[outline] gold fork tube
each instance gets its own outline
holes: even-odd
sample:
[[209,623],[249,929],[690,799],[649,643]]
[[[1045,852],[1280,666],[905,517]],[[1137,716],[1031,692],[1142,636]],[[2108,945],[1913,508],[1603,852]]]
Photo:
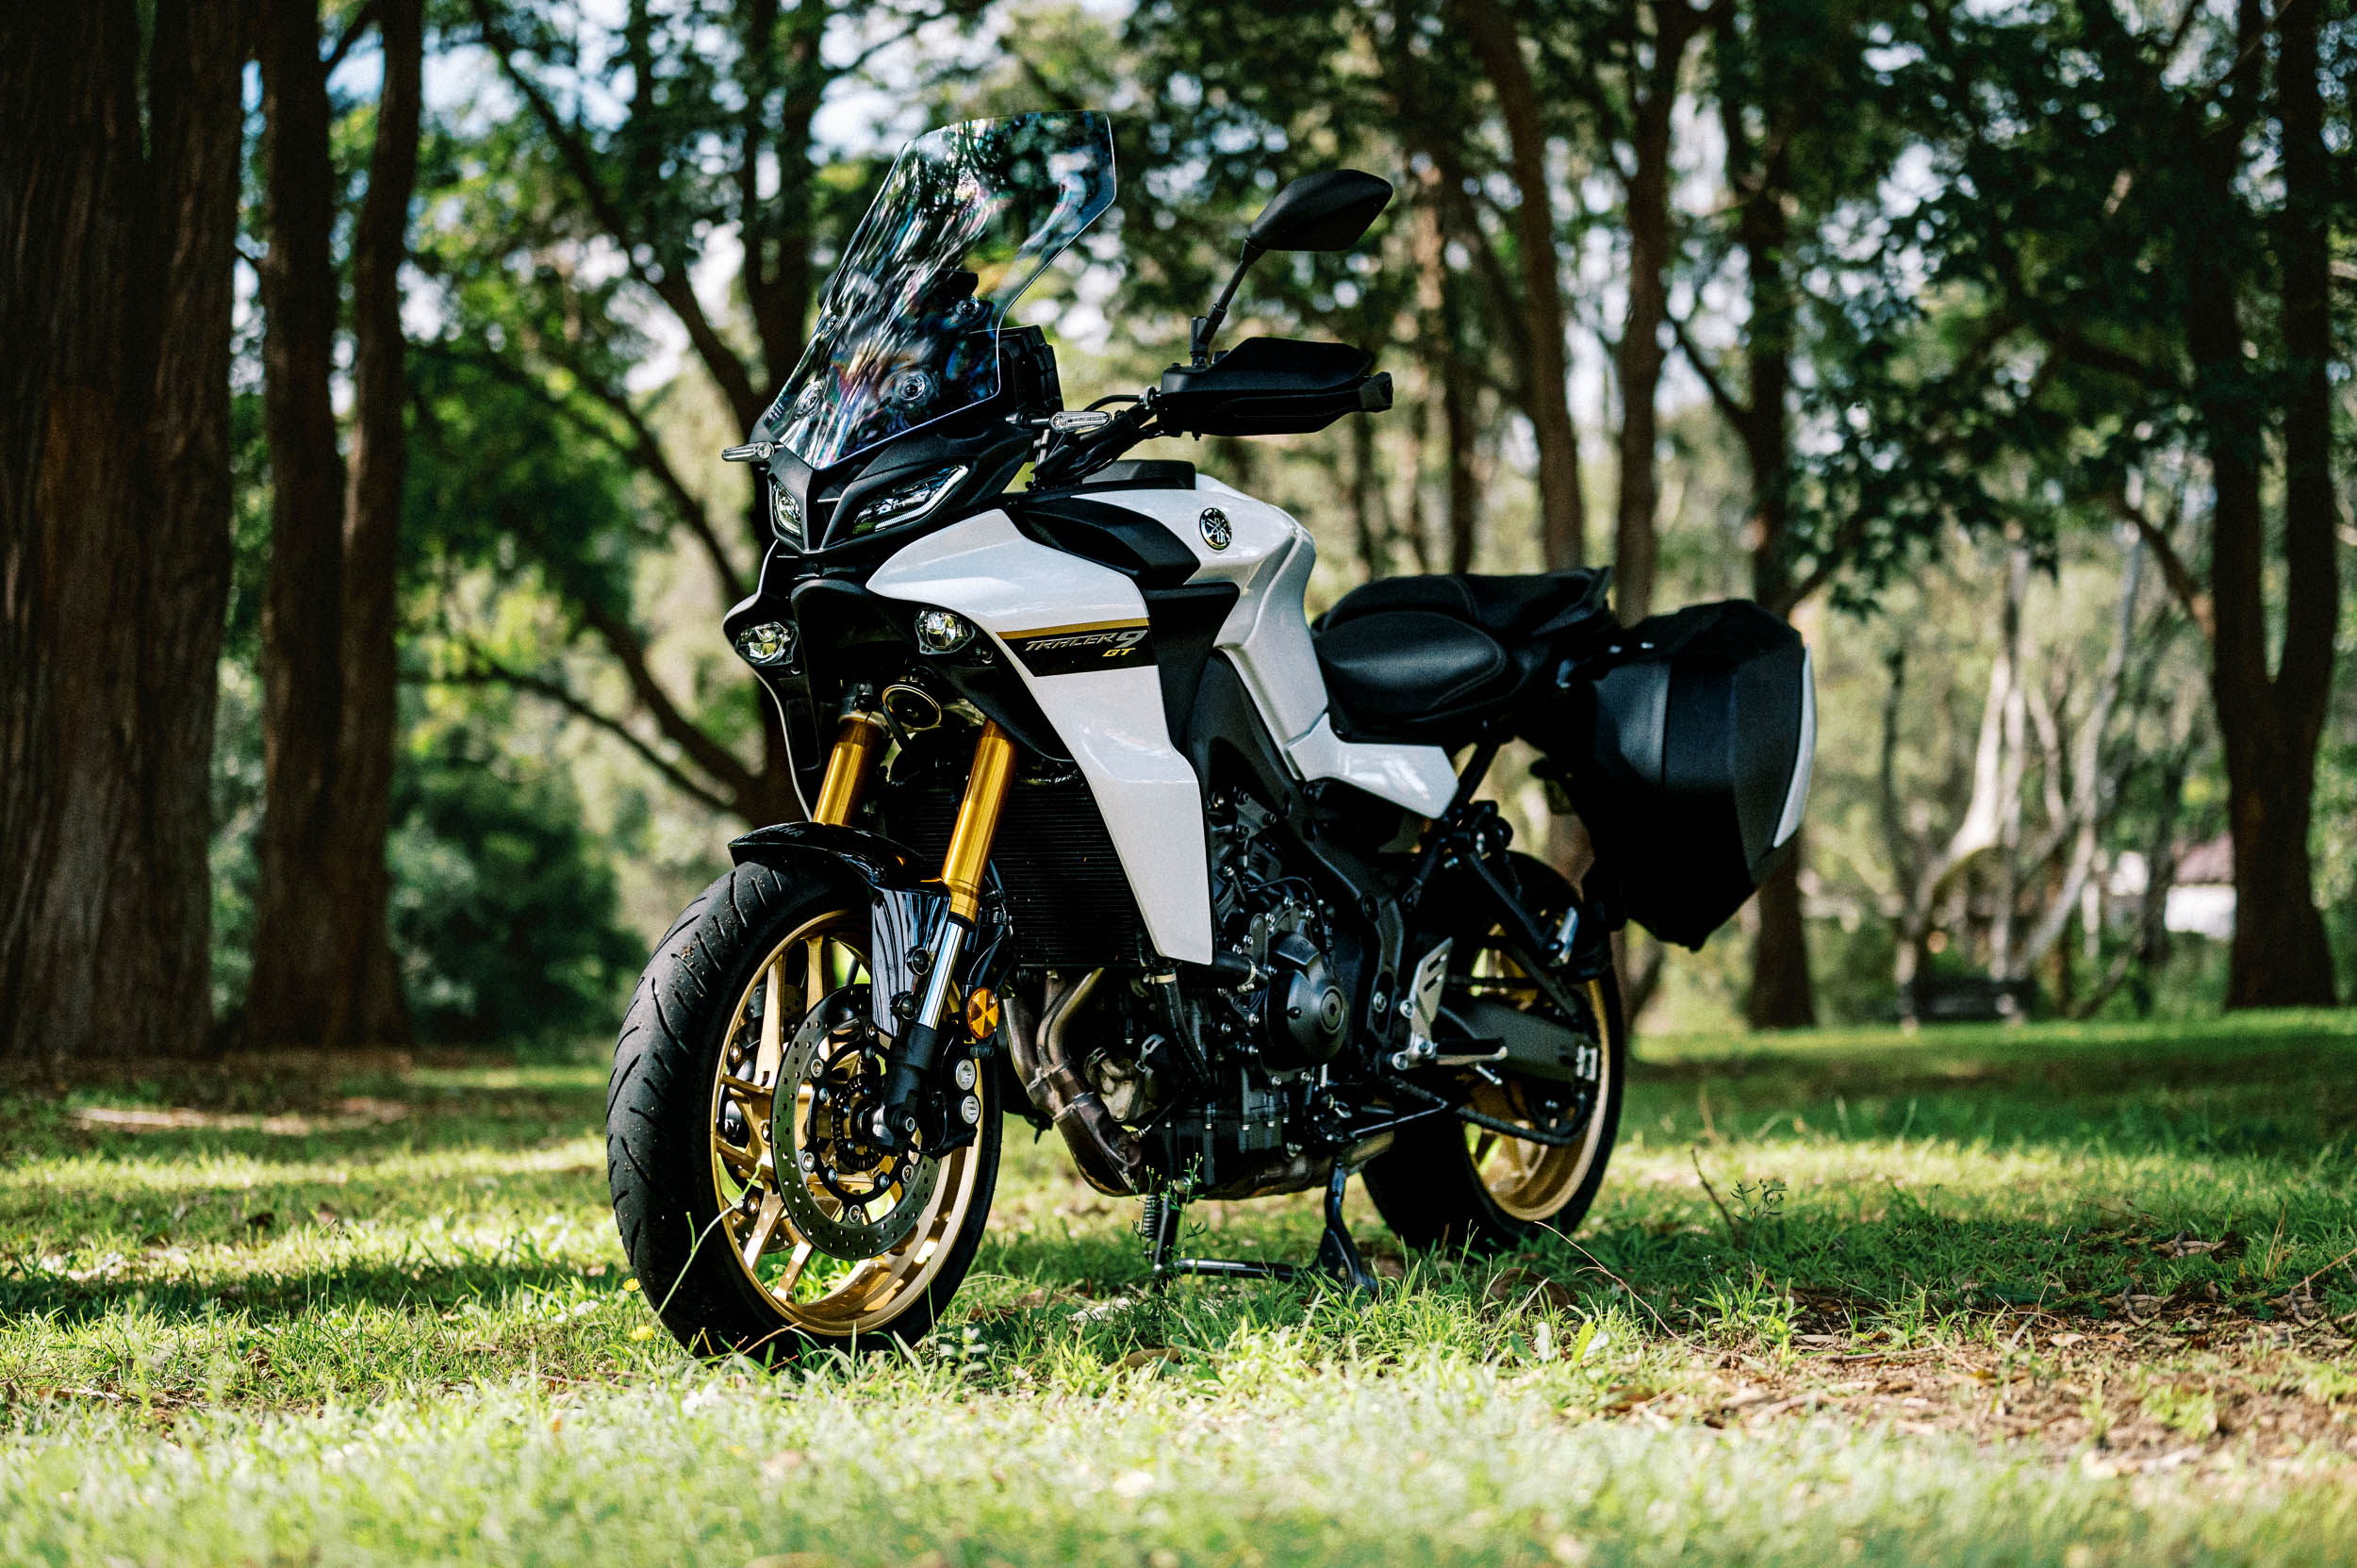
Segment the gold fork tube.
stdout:
[[979,917],[981,889],[997,828],[1014,775],[1016,748],[1004,730],[994,721],[986,720],[981,728],[968,779],[945,857],[940,879],[949,892],[951,916],[971,924]]
[[858,804],[886,736],[888,727],[880,712],[857,707],[844,714],[812,815],[813,821],[828,825],[847,825]]

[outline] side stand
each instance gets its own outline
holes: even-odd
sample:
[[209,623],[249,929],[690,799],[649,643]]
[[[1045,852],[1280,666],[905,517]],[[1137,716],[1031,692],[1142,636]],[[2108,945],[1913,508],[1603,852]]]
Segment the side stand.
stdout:
[[1183,1206],[1165,1197],[1150,1197],[1140,1228],[1150,1243],[1153,1284],[1158,1290],[1176,1275],[1293,1280],[1312,1273],[1326,1273],[1349,1290],[1374,1295],[1379,1287],[1376,1279],[1368,1269],[1343,1221],[1343,1202],[1350,1171],[1337,1161],[1327,1187],[1324,1228],[1313,1266],[1223,1259],[1173,1257]]

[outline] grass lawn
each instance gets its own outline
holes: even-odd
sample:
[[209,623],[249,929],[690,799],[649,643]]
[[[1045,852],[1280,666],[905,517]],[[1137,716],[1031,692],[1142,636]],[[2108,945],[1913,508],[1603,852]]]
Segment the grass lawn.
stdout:
[[[1499,1562],[2318,1563],[2357,1557],[2357,1014],[2270,1016],[2193,1028],[2053,1028],[1647,1042],[1605,1197],[1581,1234],[1495,1263],[1405,1259],[1405,1279],[1370,1305],[1305,1286],[1191,1283],[1147,1297],[1130,1206],[1095,1196],[1015,1123],[986,1250],[958,1307],[922,1355],[842,1358],[780,1377],[685,1362],[626,1275],[604,1198],[602,1065],[590,1059],[300,1065],[0,1095],[0,1563],[564,1562],[827,1564]],[[1317,1229],[1311,1197],[1195,1209],[1214,1248],[1306,1254]],[[1397,1252],[1354,1190],[1358,1232],[1373,1253]]]

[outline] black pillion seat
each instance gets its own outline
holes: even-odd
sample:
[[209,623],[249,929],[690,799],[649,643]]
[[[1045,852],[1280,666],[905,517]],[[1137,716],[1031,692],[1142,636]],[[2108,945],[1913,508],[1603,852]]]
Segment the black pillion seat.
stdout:
[[1347,594],[1315,623],[1313,635],[1337,733],[1346,739],[1459,745],[1511,702],[1530,681],[1558,657],[1616,628],[1607,602],[1611,571],[1606,568],[1519,575],[1433,574],[1376,580]]

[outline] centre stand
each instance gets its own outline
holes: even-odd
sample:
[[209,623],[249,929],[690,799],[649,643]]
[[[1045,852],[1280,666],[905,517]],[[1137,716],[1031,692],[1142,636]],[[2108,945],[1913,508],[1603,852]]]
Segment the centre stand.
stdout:
[[1294,1280],[1314,1273],[1327,1274],[1346,1289],[1374,1295],[1379,1282],[1368,1268],[1344,1223],[1343,1204],[1350,1171],[1338,1158],[1328,1180],[1324,1208],[1325,1224],[1313,1265],[1207,1258],[1174,1257],[1183,1203],[1161,1193],[1147,1197],[1138,1230],[1151,1244],[1152,1285],[1159,1290],[1175,1275]]

